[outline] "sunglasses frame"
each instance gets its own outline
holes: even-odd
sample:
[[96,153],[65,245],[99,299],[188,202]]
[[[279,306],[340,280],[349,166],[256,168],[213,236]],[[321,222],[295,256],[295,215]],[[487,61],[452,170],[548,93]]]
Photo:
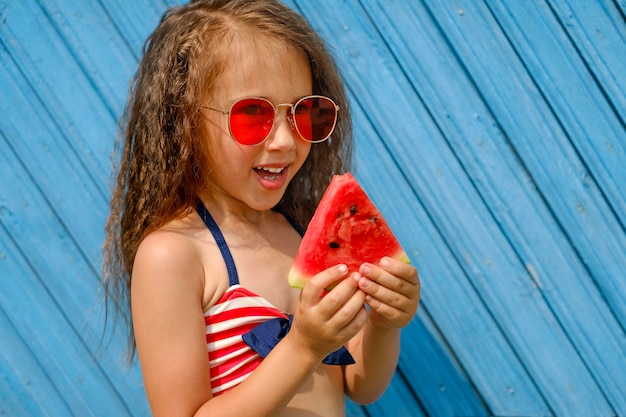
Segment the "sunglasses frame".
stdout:
[[[279,108],[282,107],[291,107],[287,114],[287,119],[291,128],[297,132],[299,137],[303,140],[310,143],[320,143],[326,141],[333,133],[337,123],[340,108],[330,97],[319,95],[309,95],[299,99],[294,103],[283,103],[274,105],[270,100],[262,97],[247,97],[236,100],[227,111],[208,106],[198,106],[201,108],[211,110],[229,116],[228,124],[230,136],[234,141],[243,146],[255,146],[264,143],[271,134],[275,123]],[[267,134],[262,140],[257,143],[251,144],[240,143],[235,137],[232,131],[231,124],[231,114],[234,107],[240,102],[251,99],[258,100],[268,103],[274,109],[274,115],[272,120],[272,124]],[[319,98],[327,100],[335,107],[335,115],[333,123],[328,135],[322,139],[318,140],[310,140],[305,138],[300,131],[295,120],[295,110],[298,105],[305,100]]]

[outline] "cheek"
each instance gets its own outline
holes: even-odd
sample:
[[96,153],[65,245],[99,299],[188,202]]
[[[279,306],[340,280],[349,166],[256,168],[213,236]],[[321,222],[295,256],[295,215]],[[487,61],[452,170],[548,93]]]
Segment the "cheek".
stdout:
[[230,161],[229,156],[232,152],[228,148],[232,141],[227,131],[224,132],[223,127],[219,125],[219,120],[207,120],[202,129],[199,128],[197,140],[201,143],[202,149],[201,163],[203,164],[202,173],[208,184],[214,184],[220,181],[221,172],[227,170],[231,164],[227,161]]
[[220,119],[214,119],[212,118],[207,120],[201,132],[202,137],[200,139],[203,143],[206,150],[207,161],[211,166],[219,165],[224,162],[224,157],[231,153],[233,149],[228,149],[236,145],[230,136],[226,123],[220,123]]
[[311,143],[298,140],[298,144],[296,150],[298,157],[299,166],[298,168],[302,166],[308,157],[310,153],[312,147]]

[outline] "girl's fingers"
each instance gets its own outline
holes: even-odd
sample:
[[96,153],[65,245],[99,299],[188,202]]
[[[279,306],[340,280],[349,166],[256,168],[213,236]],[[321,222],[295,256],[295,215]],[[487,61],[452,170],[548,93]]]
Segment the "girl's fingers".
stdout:
[[[348,276],[347,269],[337,266],[322,272],[311,279],[301,293],[301,299],[292,326],[313,347],[315,351],[326,351],[331,345],[334,349],[344,344],[356,334],[367,323],[368,313],[365,307],[365,293],[359,290],[356,280]],[[338,284],[330,291],[326,291],[325,288],[334,283]]]
[[327,307],[333,310],[332,313],[333,318],[341,322],[347,322],[353,319],[358,310],[364,306],[366,294],[363,292],[358,290],[358,286],[355,280],[349,279],[342,283],[330,292],[320,304],[320,307],[326,307],[326,303],[331,307]]
[[341,333],[346,336],[346,342],[356,335],[365,324],[367,323],[368,319],[369,313],[362,302],[360,306],[350,321],[341,329]]
[[363,264],[360,269],[361,275],[358,281],[358,286],[366,295],[366,302],[372,310],[370,317],[378,323],[395,327],[402,327],[408,323],[416,312],[420,296],[420,287],[417,271],[414,267],[384,257],[379,266],[368,264]]
[[[414,266],[405,263],[393,258],[383,257],[377,266],[393,275],[394,276],[399,277],[406,281],[409,284],[419,284],[419,278],[417,270]],[[362,268],[369,265],[370,264],[363,264]]]
[[[365,307],[365,293],[359,291],[356,285],[356,281],[351,279],[352,283],[354,290],[347,300],[339,305],[339,306],[328,319],[326,322],[328,327],[337,329],[336,336],[351,338],[367,323],[368,313]],[[337,289],[336,287],[331,293],[326,296],[324,302]]]
[[327,292],[326,288],[327,288],[338,281],[347,277],[348,269],[346,265],[340,264],[321,272],[313,277],[305,286],[301,294],[301,301],[307,305],[317,305]]
[[358,282],[359,287],[368,297],[368,303],[370,298],[376,299],[379,303],[383,303],[399,310],[406,310],[410,309],[411,304],[411,299],[406,295],[384,286],[376,282],[365,277],[362,277]]
[[[419,298],[420,284],[417,270],[412,266],[393,259],[383,258],[380,266],[369,264],[363,264],[360,269],[360,273],[366,280],[359,280],[359,287],[369,294],[374,296],[374,292],[381,291],[381,287],[389,290],[393,293],[401,294],[410,299],[417,297]],[[396,297],[392,294],[389,294],[390,297]],[[372,283],[379,284],[371,286]]]
[[[325,320],[329,320],[338,310],[343,308],[353,312],[354,315],[358,307],[364,303],[365,294],[362,293],[356,297],[356,301],[348,302],[355,297],[355,292],[359,292],[356,280],[348,277],[348,268],[344,265],[337,265],[326,270],[318,274],[309,281],[301,293],[300,301],[302,306],[310,310],[315,310],[320,317]],[[326,288],[334,284],[335,286],[330,292]]]
[[371,297],[367,297],[366,301],[370,307],[371,310],[393,322],[394,320],[398,320],[402,318],[407,315],[407,313],[388,304],[384,303],[377,299]]
[[336,287],[324,295],[323,299],[319,303],[318,308],[321,314],[329,318],[341,310],[346,311],[353,311],[363,304],[366,295],[358,290],[358,285],[355,279],[348,279],[346,278],[339,282]]

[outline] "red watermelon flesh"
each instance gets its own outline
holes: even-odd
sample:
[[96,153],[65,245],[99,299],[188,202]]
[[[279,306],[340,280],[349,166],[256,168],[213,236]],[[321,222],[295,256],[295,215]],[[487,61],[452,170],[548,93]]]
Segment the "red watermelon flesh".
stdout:
[[347,265],[350,272],[358,271],[360,265],[366,262],[377,263],[382,257],[387,256],[410,263],[410,260],[392,232],[381,214],[352,175],[347,173],[333,177],[317,208],[304,236],[288,276],[289,284],[294,287],[301,288],[316,274],[334,265],[343,264]]

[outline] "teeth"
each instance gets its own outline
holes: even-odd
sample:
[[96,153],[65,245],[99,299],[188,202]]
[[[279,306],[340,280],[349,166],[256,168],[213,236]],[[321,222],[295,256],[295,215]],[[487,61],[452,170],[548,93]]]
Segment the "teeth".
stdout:
[[285,169],[283,168],[260,168],[261,170],[270,172],[271,173],[280,173]]

